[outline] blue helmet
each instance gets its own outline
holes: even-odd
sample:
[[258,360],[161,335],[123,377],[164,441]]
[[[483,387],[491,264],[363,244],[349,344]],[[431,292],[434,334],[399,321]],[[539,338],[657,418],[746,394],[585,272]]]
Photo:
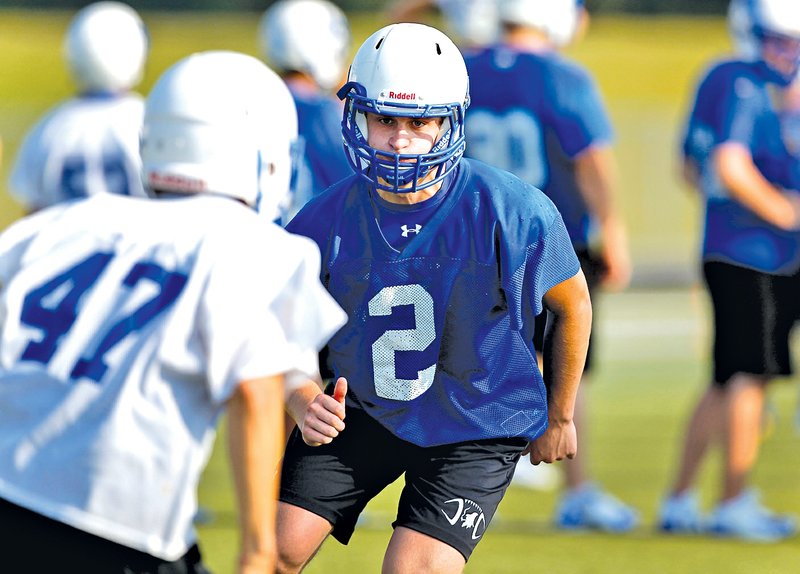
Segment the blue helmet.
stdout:
[[[374,188],[395,193],[410,193],[424,189],[439,182],[455,168],[465,150],[464,115],[469,102],[467,70],[462,55],[452,41],[439,30],[420,24],[403,23],[388,25],[370,36],[357,51],[349,72],[348,81],[337,94],[345,103],[342,130],[347,156],[354,170]],[[431,150],[424,154],[399,154],[375,149],[368,144],[366,113],[390,116],[419,118],[442,117],[443,121],[437,138]]]

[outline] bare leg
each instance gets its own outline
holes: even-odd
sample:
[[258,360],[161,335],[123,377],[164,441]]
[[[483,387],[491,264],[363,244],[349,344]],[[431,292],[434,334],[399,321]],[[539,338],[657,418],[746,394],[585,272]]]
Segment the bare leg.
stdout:
[[323,518],[304,509],[287,503],[279,502],[277,517],[277,535],[278,563],[276,573],[281,574],[295,574],[301,572],[319,549],[332,528],[331,524]]
[[392,536],[384,558],[382,574],[458,574],[463,572],[466,562],[461,553],[443,542],[422,533],[403,527],[397,527]]
[[725,404],[725,426],[726,434],[724,479],[722,500],[728,500],[739,496],[744,490],[748,476],[756,461],[759,452],[761,423],[764,409],[766,382],[764,378],[740,373],[732,378],[728,385]]
[[697,403],[690,419],[685,435],[679,470],[676,477],[672,492],[673,495],[679,495],[692,487],[703,459],[711,444],[721,438],[724,419],[725,390],[712,384]]

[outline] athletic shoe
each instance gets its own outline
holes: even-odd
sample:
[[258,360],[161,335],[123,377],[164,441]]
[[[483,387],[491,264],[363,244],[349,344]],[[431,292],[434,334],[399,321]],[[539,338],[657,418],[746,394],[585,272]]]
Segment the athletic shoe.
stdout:
[[582,528],[595,529],[610,532],[626,532],[637,526],[639,521],[639,515],[636,510],[628,506],[610,494],[603,491],[594,484],[587,483],[576,489],[572,489],[565,494],[559,504],[556,512],[555,521],[556,526],[563,529],[578,529]]
[[561,473],[554,465],[542,463],[538,465],[532,465],[528,457],[526,456],[519,459],[512,481],[511,485],[541,491],[552,491],[558,488],[561,483]]
[[703,532],[705,528],[705,521],[701,513],[696,493],[692,491],[687,491],[682,494],[670,496],[663,501],[659,510],[658,527],[663,532],[678,534],[694,534]]
[[719,536],[733,537],[751,541],[774,542],[793,536],[797,531],[796,517],[789,515],[775,513],[760,504],[758,493],[754,490],[749,490],[734,498],[718,505],[711,515],[709,521],[709,532]]

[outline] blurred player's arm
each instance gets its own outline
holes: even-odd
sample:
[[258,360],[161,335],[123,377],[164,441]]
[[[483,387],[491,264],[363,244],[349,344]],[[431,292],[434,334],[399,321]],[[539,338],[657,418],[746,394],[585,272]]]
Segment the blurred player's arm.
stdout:
[[310,379],[304,384],[292,390],[288,395],[286,401],[286,409],[301,431],[305,443],[311,446],[317,446],[330,443],[344,428],[345,408],[345,398],[347,390],[347,380],[343,377],[338,377],[332,397],[323,393],[317,381]]
[[548,427],[542,435],[530,443],[527,451],[533,464],[544,462],[550,463],[565,458],[573,458],[577,452],[577,435],[573,418],[577,393],[586,358],[592,318],[592,309],[588,289],[584,275],[580,270],[575,276],[552,287],[544,296],[543,300],[550,313],[548,329],[544,345],[544,377],[548,391]]
[[782,229],[790,230],[800,228],[800,195],[796,192],[783,192],[769,182],[755,165],[750,151],[746,146],[732,141],[718,145],[714,153],[714,159],[721,182],[728,190],[731,196],[764,220]]
[[631,264],[626,229],[624,223],[616,205],[615,192],[617,185],[617,168],[611,147],[606,145],[592,145],[575,157],[575,171],[579,189],[593,217],[597,221],[601,242],[602,256],[606,269],[603,281],[604,286],[614,289],[622,289],[628,285],[631,277]]
[[241,382],[228,403],[228,446],[237,497],[241,539],[241,546],[237,573],[242,574],[273,572],[275,568],[276,554],[275,526],[279,478],[279,466],[284,446],[283,415],[283,376],[275,376]]

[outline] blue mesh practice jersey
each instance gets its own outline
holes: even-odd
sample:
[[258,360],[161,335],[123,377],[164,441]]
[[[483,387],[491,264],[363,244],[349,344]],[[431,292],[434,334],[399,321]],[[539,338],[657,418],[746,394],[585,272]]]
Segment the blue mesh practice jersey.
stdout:
[[763,220],[732,197],[722,184],[714,162],[710,160],[714,148],[721,143],[734,142],[746,146],[750,151],[756,166],[767,180],[780,187],[797,189],[800,184],[797,159],[790,154],[781,135],[780,121],[772,101],[771,89],[756,64],[739,61],[722,61],[712,66],[700,83],[687,125],[682,147],[684,156],[695,163],[699,171],[701,191],[705,199],[705,226],[703,250],[703,260],[718,260],[770,273],[789,274],[800,266],[800,234],[781,230]]
[[559,209],[575,248],[585,248],[589,240],[590,224],[589,210],[577,186],[573,159],[590,146],[610,144],[613,137],[612,127],[595,84],[586,71],[552,51],[540,53],[521,52],[499,45],[465,58],[470,79],[471,105],[466,121],[467,155],[514,173],[527,182],[543,190]]
[[543,432],[547,423],[546,393],[533,348],[534,317],[542,310],[542,296],[553,286],[575,275],[580,268],[559,213],[543,193],[506,172],[475,161],[464,159],[436,212],[400,253],[385,240],[377,223],[371,192],[357,176],[344,180],[307,204],[286,229],[312,238],[322,251],[321,280],[349,316],[348,324],[331,339],[325,354],[330,375],[348,377],[351,407],[362,408],[401,439],[423,446],[490,438],[520,436],[532,439]]
[[303,140],[303,158],[299,167],[290,217],[294,215],[307,201],[330,186],[353,173],[345,154],[341,132],[342,106],[338,100],[324,93],[305,91],[289,83],[296,106],[298,117],[298,131]]

